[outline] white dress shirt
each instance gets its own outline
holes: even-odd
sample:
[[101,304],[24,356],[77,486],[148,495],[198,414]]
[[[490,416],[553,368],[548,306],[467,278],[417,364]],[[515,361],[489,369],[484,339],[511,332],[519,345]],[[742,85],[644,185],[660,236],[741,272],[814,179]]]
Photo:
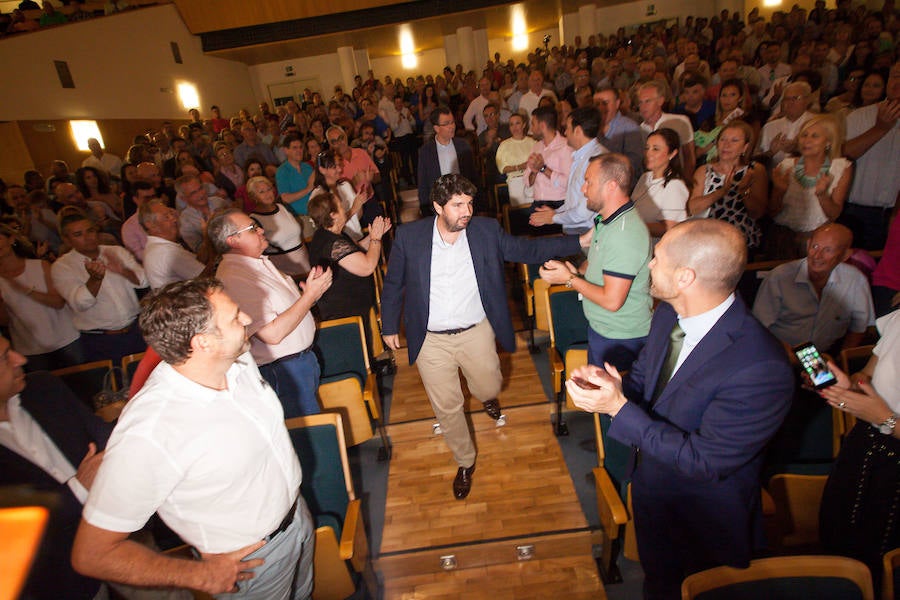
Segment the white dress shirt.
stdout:
[[263,539],[277,527],[299,494],[302,471],[284,425],[282,407],[272,388],[264,381],[251,357],[245,353],[227,370],[227,390],[213,390],[186,378],[165,362],[156,367],[139,393],[128,402],[111,436],[84,509],[83,518],[92,525],[114,532],[136,532],[155,511],[185,542],[205,553],[228,553]]
[[678,322],[685,334],[682,347],[677,360],[676,365],[672,372],[673,376],[697,346],[735,301],[735,294],[731,293],[722,303],[708,311],[691,317],[679,317]]
[[156,290],[175,282],[195,278],[203,271],[204,265],[197,260],[195,255],[188,251],[179,244],[153,235],[147,237],[144,266],[147,278],[151,289]]
[[467,327],[481,322],[486,316],[480,297],[477,280],[465,229],[461,231],[453,244],[446,243],[440,235],[436,217],[433,229],[430,287],[429,298],[429,315],[427,329],[431,331],[441,331]]
[[0,421],[0,444],[23,457],[44,471],[61,484],[66,484],[81,503],[86,501],[88,492],[75,477],[76,469],[69,461],[43,429],[22,406],[18,394],[8,400],[7,407],[9,421]]
[[84,265],[90,258],[72,249],[59,258],[51,267],[51,275],[54,286],[63,297],[73,312],[73,323],[79,331],[123,329],[133,322],[141,309],[134,289],[148,286],[144,269],[138,264],[131,253],[123,247],[100,245],[100,260],[110,255],[114,255],[122,265],[133,272],[139,280],[139,284],[135,285],[125,277],[107,269],[96,297],[87,288],[89,275]]

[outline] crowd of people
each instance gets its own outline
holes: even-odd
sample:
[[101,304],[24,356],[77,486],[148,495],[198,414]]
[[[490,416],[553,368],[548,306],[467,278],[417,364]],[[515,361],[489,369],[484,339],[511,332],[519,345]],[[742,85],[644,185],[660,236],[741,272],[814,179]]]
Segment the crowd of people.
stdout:
[[35,31],[47,28],[113,14],[136,7],[123,0],[108,0],[104,2],[92,2],[87,7],[84,0],[61,0],[61,7],[48,0],[44,0],[40,5],[33,0],[23,0],[9,13],[0,13],[0,37]]
[[[754,549],[758,499],[751,489],[766,445],[798,395],[788,366],[791,346],[812,341],[824,352],[860,345],[878,318],[877,358],[858,379],[840,375],[825,396],[830,404],[859,418],[852,456],[841,456],[841,485],[830,485],[828,507],[840,506],[849,485],[868,509],[851,511],[866,524],[824,537],[831,550],[865,559],[874,568],[883,553],[898,545],[896,352],[889,354],[900,290],[900,224],[893,218],[900,188],[900,15],[888,0],[878,12],[840,0],[835,9],[794,7],[765,20],[755,10],[591,36],[584,43],[536,50],[519,63],[497,53],[478,72],[460,66],[405,79],[357,75],[349,93],[305,89],[302,97],[272,109],[263,102],[228,119],[213,105],[206,118],[192,109],[188,122],[137,133],[123,158],[89,140],[90,153],[74,172],[60,159],[49,173],[29,170],[22,181],[0,185],[0,321],[8,328],[10,369],[48,370],[145,351],[148,342],[167,365],[150,382],[157,391],[213,384],[226,380],[266,392],[259,410],[271,413],[275,395],[285,417],[318,413],[315,319],[363,316],[377,305],[373,276],[394,236],[383,299],[383,331],[388,348],[398,348],[401,314],[411,357],[417,365],[458,470],[453,486],[456,499],[466,499],[472,487],[477,452],[466,428],[457,369],[491,417],[500,420],[500,374],[494,337],[508,349],[515,344],[503,285],[503,261],[542,263],[541,277],[580,292],[589,325],[589,363],[574,375],[601,388],[567,387],[581,407],[616,417],[609,435],[636,448],[634,506],[649,597],[669,598],[685,573],[716,564],[744,565]],[[244,580],[241,571],[198,586],[197,573],[163,581],[90,556],[97,546],[129,561],[143,555],[103,528],[136,527],[158,508],[178,514],[185,505],[158,498],[153,505],[119,515],[106,496],[90,501],[76,563],[87,574],[145,585],[191,585],[221,591]],[[683,540],[703,523],[665,532],[654,525],[694,519],[678,506],[706,515],[719,511],[733,545],[726,553],[710,538]],[[746,307],[734,291],[748,258],[782,261]],[[279,520],[263,519],[234,540],[221,530],[198,546],[204,552],[250,548],[247,545]],[[518,232],[534,236],[566,234],[528,242],[508,236],[495,220],[499,206],[528,207]],[[853,469],[874,446],[883,463],[877,494],[853,477]],[[418,225],[398,225],[397,189],[417,190],[420,213]],[[279,497],[278,518],[287,513],[275,533],[305,519],[295,493]],[[160,434],[130,415],[120,435],[123,447]],[[123,449],[109,456],[101,484],[112,487],[113,474],[128,470]],[[710,482],[709,511],[683,499]],[[294,483],[294,467],[276,447],[269,458]],[[178,294],[203,307],[185,325],[177,311],[190,311]],[[678,405],[679,389],[691,372],[692,403]],[[191,518],[173,518],[195,540]],[[689,548],[682,563],[673,562],[671,548]],[[660,497],[658,478],[669,479],[668,496]],[[163,461],[172,448],[143,454]],[[265,490],[284,483],[269,472]],[[718,388],[723,373],[732,373],[728,390]],[[878,264],[857,249],[882,252]],[[164,328],[179,323],[178,340]]]

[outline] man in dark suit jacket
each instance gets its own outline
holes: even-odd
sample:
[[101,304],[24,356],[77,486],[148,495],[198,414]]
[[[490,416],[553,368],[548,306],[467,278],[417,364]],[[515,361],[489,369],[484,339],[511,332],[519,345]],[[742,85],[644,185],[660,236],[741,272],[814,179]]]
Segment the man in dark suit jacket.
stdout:
[[[58,494],[58,503],[51,511],[44,538],[23,593],[26,598],[54,600],[62,598],[93,598],[100,586],[100,581],[79,575],[71,567],[70,556],[74,536],[80,519],[83,501],[100,461],[111,427],[92,414],[59,379],[46,372],[39,371],[23,376],[21,368],[26,359],[10,348],[7,340],[0,337],[0,353],[6,358],[0,362],[0,486],[26,485],[35,490]],[[61,466],[41,445],[46,441],[51,441],[69,464]],[[55,474],[45,471],[46,465],[35,464],[32,460],[49,461]],[[58,478],[70,478],[61,483]]]
[[[450,173],[457,173],[462,175],[472,183],[478,180],[472,149],[464,139],[454,137],[456,126],[453,114],[447,106],[438,106],[429,117],[435,132],[434,138],[419,148],[418,165],[418,196],[422,216],[433,216],[432,204],[430,199],[431,187],[440,176]],[[443,164],[440,157],[444,158]]]
[[466,422],[458,369],[462,369],[471,393],[484,404],[486,412],[494,419],[500,419],[500,406],[496,399],[502,383],[495,337],[508,352],[515,349],[515,336],[509,313],[504,280],[504,261],[538,264],[552,257],[569,256],[580,251],[578,236],[529,240],[510,236],[501,230],[496,220],[472,216],[475,186],[459,174],[442,175],[435,183],[430,196],[438,218],[427,218],[400,227],[394,243],[384,286],[382,306],[384,340],[390,348],[398,349],[401,311],[404,315],[410,364],[416,363],[445,439],[459,467],[454,486],[455,497],[462,500],[468,494],[475,465],[475,450]]
[[[680,583],[687,574],[719,565],[746,567],[762,540],[759,480],[764,448],[787,414],[793,390],[793,375],[781,345],[751,314],[734,290],[746,263],[745,240],[737,229],[721,221],[708,219],[685,222],[667,232],[655,249],[651,270],[651,294],[662,301],[654,314],[647,343],[624,381],[613,367],[586,366],[575,370],[571,375],[601,387],[587,390],[571,379],[566,386],[578,407],[614,417],[607,434],[634,449],[635,467],[632,476],[634,518],[641,563],[645,573],[644,597],[650,599],[680,599]],[[679,331],[683,340],[681,347],[674,341]]]

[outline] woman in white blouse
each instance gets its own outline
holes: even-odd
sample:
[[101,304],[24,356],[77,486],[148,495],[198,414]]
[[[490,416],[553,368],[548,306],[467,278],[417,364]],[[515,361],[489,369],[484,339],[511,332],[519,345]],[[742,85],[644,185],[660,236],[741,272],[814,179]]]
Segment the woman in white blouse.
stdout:
[[277,268],[284,273],[292,276],[303,277],[310,271],[310,265],[308,251],[303,241],[302,228],[291,212],[282,203],[276,203],[276,193],[274,187],[267,177],[257,176],[251,178],[247,183],[247,195],[255,204],[255,210],[249,214],[264,228],[266,238],[269,244],[264,253]]
[[670,128],[662,128],[655,131],[648,136],[645,146],[645,166],[647,170],[639,179],[632,194],[632,198],[639,213],[655,242],[670,228],[678,223],[687,219],[687,203],[689,196],[687,183],[681,170],[681,161],[677,159],[681,143],[678,134]]
[[775,259],[791,259],[806,256],[806,244],[813,230],[827,222],[835,220],[841,213],[852,181],[853,167],[849,160],[839,156],[841,142],[837,121],[832,115],[822,114],[809,119],[801,128],[798,135],[799,157],[789,157],[782,161],[772,174],[773,188],[770,207],[776,226],[770,235],[768,254]]

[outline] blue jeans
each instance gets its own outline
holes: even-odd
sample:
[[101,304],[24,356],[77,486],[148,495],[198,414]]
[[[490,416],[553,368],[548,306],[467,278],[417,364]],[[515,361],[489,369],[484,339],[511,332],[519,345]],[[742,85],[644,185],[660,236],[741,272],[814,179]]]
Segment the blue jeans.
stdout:
[[312,519],[302,496],[299,496],[293,522],[283,531],[268,541],[262,548],[247,556],[244,560],[259,558],[264,559],[264,564],[254,569],[254,578],[238,583],[238,592],[220,594],[215,598],[231,600],[305,600],[310,598],[313,585],[313,565],[315,534]]
[[321,413],[316,394],[319,383],[320,373],[320,368],[316,355],[309,350],[304,352],[277,360],[259,367],[260,373],[272,387],[276,393],[283,406],[285,419]]
[[637,338],[619,339],[606,338],[589,327],[588,338],[588,363],[602,368],[607,361],[620,371],[629,370],[647,340],[647,336]]

